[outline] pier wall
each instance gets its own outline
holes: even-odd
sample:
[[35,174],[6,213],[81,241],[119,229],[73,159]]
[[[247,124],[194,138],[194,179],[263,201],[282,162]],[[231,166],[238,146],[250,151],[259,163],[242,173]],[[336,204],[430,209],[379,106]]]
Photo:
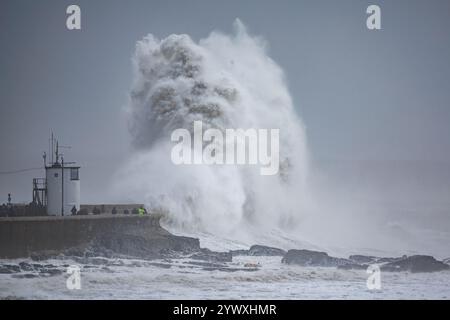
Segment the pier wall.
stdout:
[[119,238],[124,235],[136,237],[140,237],[144,239],[167,237],[169,233],[159,225],[159,216],[155,215],[138,216],[132,215],[114,215],[107,214],[98,216],[30,217],[0,218],[0,258],[11,258],[28,257],[33,253],[50,250],[53,251],[62,251],[74,247],[87,246],[95,238],[108,236],[111,238]]

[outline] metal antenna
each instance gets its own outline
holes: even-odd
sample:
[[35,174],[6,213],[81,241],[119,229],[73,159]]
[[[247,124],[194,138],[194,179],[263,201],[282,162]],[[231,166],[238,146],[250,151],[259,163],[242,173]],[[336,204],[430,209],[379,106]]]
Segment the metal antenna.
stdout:
[[56,158],[56,162],[54,163],[59,163],[59,144],[57,139],[56,142],[56,153],[55,151]]
[[51,133],[51,162],[53,163],[51,163],[53,166],[54,160],[53,156],[54,150],[54,139],[53,130]]
[[61,197],[62,195],[61,202],[61,215],[64,216],[64,159],[62,155],[61,158],[62,163],[61,168],[61,187]]
[[[52,154],[51,147],[51,138],[49,138],[48,141],[48,145],[47,148],[48,146],[47,152],[48,150],[49,154]],[[45,165],[47,166],[47,162]]]

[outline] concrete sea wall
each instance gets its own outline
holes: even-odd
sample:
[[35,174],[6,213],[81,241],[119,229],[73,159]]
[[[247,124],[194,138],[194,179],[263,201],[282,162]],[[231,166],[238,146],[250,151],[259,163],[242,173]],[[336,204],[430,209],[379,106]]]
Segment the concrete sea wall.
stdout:
[[0,258],[16,258],[27,257],[37,253],[47,251],[60,252],[72,248],[86,248],[94,244],[121,254],[148,257],[155,255],[163,249],[183,251],[184,250],[196,250],[199,246],[198,239],[174,236],[160,226],[159,222],[160,216],[151,214],[146,216],[124,215],[114,215],[106,214],[93,216],[33,217],[0,218]]

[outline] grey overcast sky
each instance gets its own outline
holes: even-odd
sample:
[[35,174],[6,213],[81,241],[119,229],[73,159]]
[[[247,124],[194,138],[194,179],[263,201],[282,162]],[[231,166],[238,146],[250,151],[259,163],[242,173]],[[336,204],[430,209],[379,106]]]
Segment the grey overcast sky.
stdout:
[[[53,129],[63,144],[73,147],[65,152],[67,160],[76,160],[82,167],[82,202],[106,201],[107,195],[103,191],[117,168],[128,156],[131,149],[124,110],[131,81],[131,57],[137,40],[150,33],[160,38],[176,33],[187,33],[195,40],[205,37],[213,30],[231,31],[234,18],[240,18],[252,34],[263,36],[269,43],[269,54],[285,71],[291,93],[305,126],[314,166],[328,172],[342,170],[337,163],[380,163],[387,173],[406,166],[436,169],[431,177],[444,183],[449,176],[444,173],[449,168],[450,154],[450,1],[384,1],[380,0],[324,1],[213,1],[209,0],[173,1],[91,1],[3,0],[0,9],[0,172],[42,166],[41,152],[47,150],[49,133]],[[31,177],[43,175],[43,171],[31,171],[18,174],[0,174],[0,202],[6,202],[6,193],[11,192],[15,201],[31,201]],[[68,4],[79,4],[82,12],[82,31],[67,31],[65,24]],[[366,27],[366,9],[369,4],[379,4],[382,14],[382,31],[369,31]]]

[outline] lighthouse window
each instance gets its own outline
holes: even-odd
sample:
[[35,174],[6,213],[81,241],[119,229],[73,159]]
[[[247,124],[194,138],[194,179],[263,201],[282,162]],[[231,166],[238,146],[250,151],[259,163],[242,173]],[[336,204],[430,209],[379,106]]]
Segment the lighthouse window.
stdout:
[[58,177],[58,173],[54,173],[54,177],[57,178]]
[[71,168],[70,177],[71,175],[71,180],[79,180],[79,172],[78,168]]

